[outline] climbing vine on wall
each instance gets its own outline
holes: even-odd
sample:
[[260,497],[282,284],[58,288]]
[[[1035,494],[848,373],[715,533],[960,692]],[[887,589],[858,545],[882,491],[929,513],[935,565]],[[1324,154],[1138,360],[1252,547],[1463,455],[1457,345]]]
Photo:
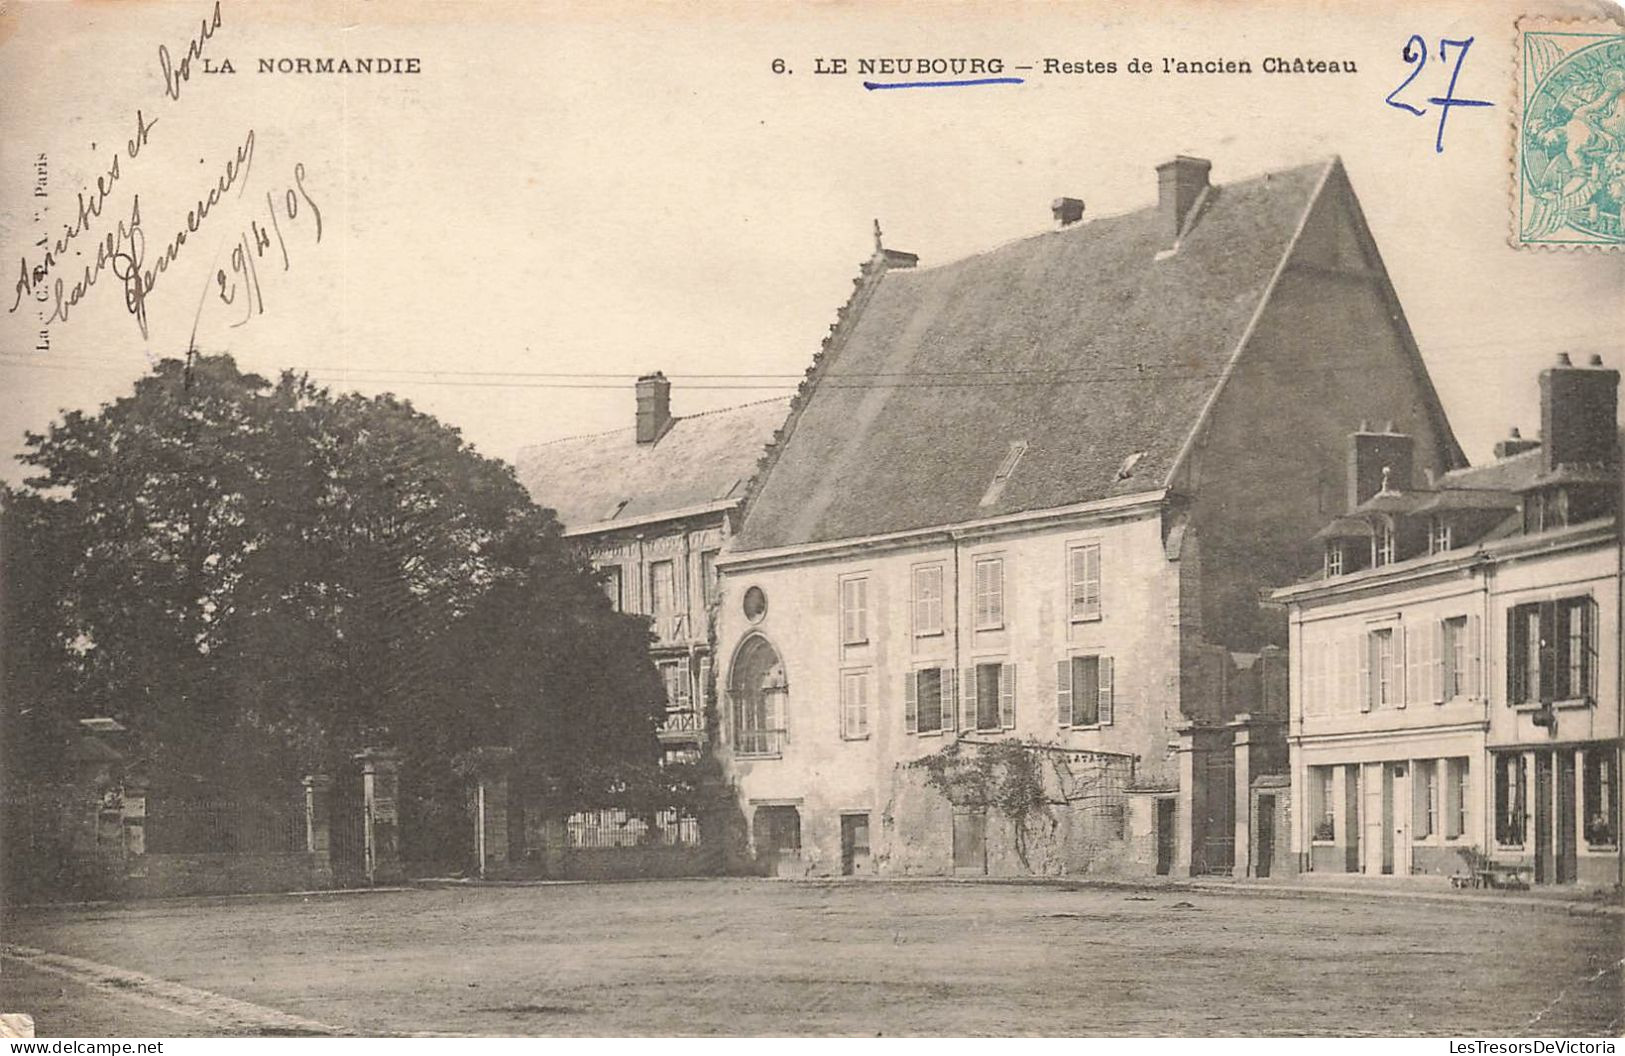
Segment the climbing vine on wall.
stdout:
[[923,771],[926,784],[941,793],[953,805],[995,809],[1010,819],[1014,828],[1016,852],[1024,867],[1031,868],[1027,855],[1028,839],[1033,826],[1047,821],[1050,831],[1056,827],[1039,762],[1042,753],[1015,739],[969,746],[962,742],[951,743],[937,752],[908,763],[909,767]]

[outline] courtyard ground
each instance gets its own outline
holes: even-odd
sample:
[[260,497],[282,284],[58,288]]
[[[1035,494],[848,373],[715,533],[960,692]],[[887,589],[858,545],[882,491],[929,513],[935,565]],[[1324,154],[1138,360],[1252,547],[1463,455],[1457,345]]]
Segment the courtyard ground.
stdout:
[[913,882],[801,883],[750,879],[596,884],[436,887],[378,893],[187,900],[15,911],[4,918],[0,1010],[32,1012],[41,1036],[267,1033],[650,1035],[1507,1035],[1586,1036],[1619,1032],[1625,935],[1619,916],[1576,916],[1560,910],[1480,901],[1455,905],[1399,898],[1295,897],[1183,890]]

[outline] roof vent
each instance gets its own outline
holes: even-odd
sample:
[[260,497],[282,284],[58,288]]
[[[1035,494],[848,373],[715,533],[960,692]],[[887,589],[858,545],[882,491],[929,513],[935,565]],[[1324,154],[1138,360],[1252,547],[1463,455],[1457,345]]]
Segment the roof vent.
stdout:
[[1136,467],[1146,454],[1142,451],[1131,454],[1124,460],[1116,474],[1116,479],[1120,481],[1131,477]]
[[1085,209],[1085,203],[1081,199],[1069,197],[1060,197],[1053,200],[1051,207],[1053,216],[1059,227],[1066,227],[1075,224],[1081,220]]
[[1007,452],[996,472],[990,485],[979,504],[984,507],[993,505],[998,499],[1003,489],[1027,448],[1027,443],[1024,439],[1011,442]]

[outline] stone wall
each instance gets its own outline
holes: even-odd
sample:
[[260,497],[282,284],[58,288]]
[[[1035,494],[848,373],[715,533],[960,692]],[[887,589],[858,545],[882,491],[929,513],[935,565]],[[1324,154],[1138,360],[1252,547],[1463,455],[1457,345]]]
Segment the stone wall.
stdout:
[[161,897],[308,890],[327,886],[322,870],[324,857],[306,852],[149,854],[135,858],[121,891],[127,897]]

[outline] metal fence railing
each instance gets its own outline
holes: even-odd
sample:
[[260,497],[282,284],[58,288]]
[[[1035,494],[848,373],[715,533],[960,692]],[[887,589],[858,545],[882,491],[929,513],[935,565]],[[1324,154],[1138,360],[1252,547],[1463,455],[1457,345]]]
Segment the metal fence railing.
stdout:
[[145,823],[145,851],[150,854],[251,853],[293,852],[306,850],[306,822],[302,804],[286,804],[249,800],[194,798],[173,799],[155,795],[149,798]]
[[643,817],[633,815],[622,809],[606,809],[573,814],[566,821],[566,843],[570,849],[598,849],[658,846],[697,846],[700,842],[698,820],[673,809],[657,812],[653,817],[653,826]]

